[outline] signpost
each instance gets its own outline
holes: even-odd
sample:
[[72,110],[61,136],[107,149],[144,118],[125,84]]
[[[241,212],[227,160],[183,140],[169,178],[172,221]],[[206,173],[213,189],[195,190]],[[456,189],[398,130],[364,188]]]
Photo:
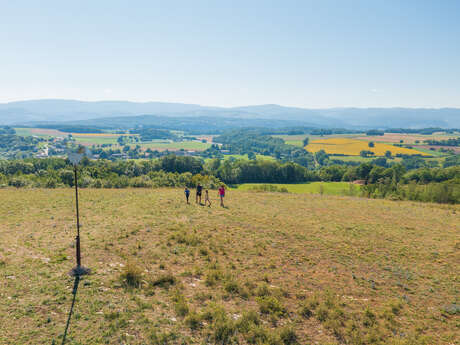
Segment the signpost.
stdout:
[[80,235],[79,207],[78,190],[78,165],[84,156],[88,154],[88,150],[84,147],[80,147],[76,153],[69,153],[68,158],[73,165],[74,169],[74,182],[75,190],[76,212],[76,224],[77,228],[76,245],[76,266],[68,273],[72,276],[78,277],[82,275],[90,274],[90,269],[85,267],[81,265],[81,258]]

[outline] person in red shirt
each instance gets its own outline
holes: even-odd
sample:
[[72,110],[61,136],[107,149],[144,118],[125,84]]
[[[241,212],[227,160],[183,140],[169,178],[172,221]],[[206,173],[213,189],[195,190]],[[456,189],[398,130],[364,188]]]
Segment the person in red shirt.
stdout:
[[224,185],[221,185],[220,189],[219,187],[218,193],[220,198],[221,204],[220,202],[221,207],[224,207],[225,188]]

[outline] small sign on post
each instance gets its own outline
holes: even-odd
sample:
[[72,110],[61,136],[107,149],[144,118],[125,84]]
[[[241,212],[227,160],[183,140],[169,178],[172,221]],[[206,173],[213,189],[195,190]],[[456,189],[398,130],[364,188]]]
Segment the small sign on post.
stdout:
[[76,225],[77,229],[76,244],[76,266],[68,273],[72,276],[78,276],[85,275],[90,273],[90,269],[85,267],[81,265],[81,258],[80,235],[80,229],[79,210],[78,187],[78,165],[85,156],[89,157],[90,153],[88,149],[84,146],[80,146],[76,152],[72,152],[68,153],[68,160],[72,163],[74,170],[75,201],[76,203]]

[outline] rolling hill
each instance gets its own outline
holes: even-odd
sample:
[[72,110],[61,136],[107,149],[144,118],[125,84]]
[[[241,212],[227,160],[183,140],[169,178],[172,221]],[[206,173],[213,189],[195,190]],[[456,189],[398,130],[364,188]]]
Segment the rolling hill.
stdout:
[[[333,196],[229,191],[226,209],[215,206],[211,208],[185,204],[182,189],[85,189],[81,191],[82,241],[83,264],[92,269],[92,275],[84,276],[79,284],[66,344],[265,344],[278,345],[301,344],[352,344],[445,345],[458,343],[458,261],[459,237],[458,206],[451,206]],[[0,344],[60,344],[72,302],[74,281],[66,274],[74,265],[74,222],[73,189],[49,189],[20,190],[0,188],[0,276]],[[217,201],[213,190],[210,200]]]
[[227,108],[221,107],[211,107],[192,104],[153,102],[102,101],[90,102],[71,100],[60,100],[47,99],[13,102],[0,104],[0,124],[6,125],[36,122],[61,121],[78,121],[91,119],[128,117],[144,115],[165,116],[170,117],[251,119],[255,120],[292,121],[307,126],[313,126],[327,128],[393,128],[401,127],[406,128],[418,128],[431,127],[454,128],[460,127],[460,109],[454,108],[431,109],[393,108],[344,108],[322,109],[307,109],[295,107],[286,107],[275,104]]

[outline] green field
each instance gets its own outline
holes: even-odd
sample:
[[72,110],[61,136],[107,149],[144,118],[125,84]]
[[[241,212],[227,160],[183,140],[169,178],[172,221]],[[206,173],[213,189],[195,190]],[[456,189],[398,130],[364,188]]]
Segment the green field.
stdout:
[[14,131],[15,129],[17,135],[22,136],[34,136],[44,138],[51,138],[52,136],[53,135],[38,133],[33,133],[31,132],[32,128],[14,128]]
[[[350,192],[350,183],[346,182],[310,182],[312,183],[296,184],[277,184],[269,183],[269,185],[275,186],[279,188],[286,188],[290,193],[305,194],[318,194],[322,193],[328,195],[345,195]],[[238,190],[245,191],[251,190],[253,188],[259,186],[264,185],[264,183],[249,183],[245,184],[242,184],[237,187]],[[359,190],[359,186],[352,185],[353,191],[357,194]]]
[[[83,264],[92,269],[92,274],[83,277],[79,283],[66,344],[186,345],[199,344],[342,345],[450,345],[459,343],[458,320],[460,207],[452,206],[310,194],[256,193],[229,190],[226,196],[227,208],[217,207],[216,195],[211,192],[212,208],[184,203],[183,189],[82,189],[80,195]],[[73,190],[69,189],[0,189],[0,344],[61,344],[72,301],[74,281],[67,273],[75,265],[75,228]]]
[[153,143],[149,142],[145,142],[140,144],[142,147],[147,148],[163,150],[169,149],[170,150],[178,150],[182,149],[187,150],[194,150],[201,151],[205,150],[213,144],[208,143],[204,143],[197,141],[170,142],[162,142],[155,142]]
[[443,157],[447,155],[446,153],[440,152],[437,150],[432,150],[424,148],[422,148],[418,145],[412,145],[414,149],[415,149],[422,152],[427,153],[435,157]]
[[112,137],[92,136],[79,136],[78,134],[74,134],[73,137],[77,143],[85,144],[90,145],[100,145],[104,144],[117,145],[117,137]]
[[22,136],[28,136],[32,135],[29,128],[14,128],[14,131],[15,129],[17,135]]
[[[172,142],[164,140],[156,140],[149,142],[132,143],[131,146],[139,145],[143,148],[148,148],[162,150],[192,150],[201,151],[205,150],[212,145],[209,143],[203,143],[199,141],[192,141]],[[75,133],[71,134],[77,143],[88,145],[100,145],[104,144],[117,145],[118,134],[113,134],[113,136],[106,136],[111,133],[108,132],[100,135],[96,134],[92,135]],[[27,128],[15,128],[17,135],[24,136],[30,136],[32,135],[45,138],[50,138],[58,135],[67,137],[68,133],[61,133],[54,130]],[[38,133],[32,132],[32,130],[38,130]]]

